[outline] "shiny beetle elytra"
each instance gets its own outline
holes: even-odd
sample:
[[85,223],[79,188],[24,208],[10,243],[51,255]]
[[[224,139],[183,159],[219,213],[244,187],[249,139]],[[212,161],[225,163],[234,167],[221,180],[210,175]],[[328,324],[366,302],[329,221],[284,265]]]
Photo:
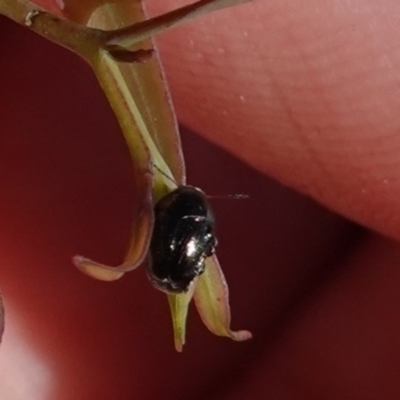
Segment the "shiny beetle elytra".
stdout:
[[150,259],[148,265],[148,271],[151,280],[156,287],[168,293],[179,293],[186,292],[195,278],[203,273],[205,268],[205,259],[213,254],[217,245],[217,240],[215,234],[215,224],[214,215],[206,195],[198,188],[191,186],[180,186],[160,200],[155,207],[155,219],[153,233],[150,248]]

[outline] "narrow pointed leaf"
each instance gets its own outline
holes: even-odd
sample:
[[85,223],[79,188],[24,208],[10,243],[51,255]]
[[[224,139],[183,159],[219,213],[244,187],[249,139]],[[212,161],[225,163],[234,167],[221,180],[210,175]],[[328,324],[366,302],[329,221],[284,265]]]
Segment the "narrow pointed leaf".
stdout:
[[231,318],[229,302],[229,296],[228,287],[216,256],[212,256],[207,259],[205,272],[200,276],[194,294],[194,300],[197,309],[203,322],[212,333],[219,336],[225,336],[237,341],[242,341],[250,339],[252,335],[248,330],[232,331],[230,328]]
[[175,295],[168,295],[168,299],[172,318],[174,337],[175,348],[178,352],[182,352],[185,343],[186,337],[186,324],[189,306],[193,296],[197,282],[193,282],[188,292],[183,294]]

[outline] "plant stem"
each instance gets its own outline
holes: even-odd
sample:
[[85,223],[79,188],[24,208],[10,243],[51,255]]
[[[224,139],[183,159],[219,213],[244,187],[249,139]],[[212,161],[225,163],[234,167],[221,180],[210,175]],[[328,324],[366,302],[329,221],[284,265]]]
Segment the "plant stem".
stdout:
[[142,21],[124,28],[117,30],[105,32],[105,39],[106,45],[111,47],[116,46],[124,48],[128,48],[133,45],[143,40],[147,39],[165,31],[178,26],[207,13],[236,4],[247,2],[248,0],[201,0],[196,2],[161,15],[148,20]]
[[80,55],[84,54],[89,55],[97,52],[102,40],[101,31],[91,29],[67,20],[59,18],[47,12],[35,5],[25,0],[0,0],[0,14],[1,14],[28,28],[51,41],[63,46]]
[[[143,106],[148,108],[148,102],[152,98],[152,94],[147,93],[144,102],[133,97],[127,74],[124,70],[123,63],[117,61],[129,60],[134,63],[130,66],[134,69],[135,53],[140,58],[144,53],[151,58],[152,50],[140,48],[142,42],[153,36],[211,11],[248,1],[249,0],[201,0],[148,20],[139,19],[133,23],[121,29],[102,30],[81,25],[69,20],[63,19],[53,15],[25,0],[0,0],[0,13],[50,40],[71,50],[81,56],[92,66],[103,89],[117,117],[123,132],[133,160],[142,170],[147,172],[153,169],[151,163],[157,164],[158,170],[154,171],[155,185],[154,196],[156,201],[167,190],[171,190],[172,182],[160,174],[159,170],[163,171],[165,175],[172,177],[170,168],[158,148],[157,138],[150,131],[149,121],[153,118],[157,119],[157,115],[150,115],[151,118],[144,118],[146,111]],[[180,159],[182,166],[180,171],[185,171],[181,154],[174,159]],[[185,180],[184,173],[180,173],[180,184]],[[169,98],[167,94],[162,101],[169,104]],[[169,125],[170,129],[176,130],[176,126]],[[178,134],[176,133],[176,141],[179,142]],[[117,53],[121,48],[123,53]],[[180,148],[174,150],[180,153]]]
[[[147,166],[147,170],[153,170],[151,162],[155,164],[168,175],[172,176],[169,167],[160,153],[151,136],[136,102],[127,85],[123,74],[117,62],[108,54],[108,53],[104,52],[100,56],[90,62],[99,82],[109,101],[119,122],[132,157],[138,165]],[[154,196],[156,201],[165,194],[165,185],[170,191],[174,186],[169,182],[165,182],[164,176],[158,179],[159,171],[154,170],[155,180],[155,185]],[[159,184],[162,180],[164,189]]]

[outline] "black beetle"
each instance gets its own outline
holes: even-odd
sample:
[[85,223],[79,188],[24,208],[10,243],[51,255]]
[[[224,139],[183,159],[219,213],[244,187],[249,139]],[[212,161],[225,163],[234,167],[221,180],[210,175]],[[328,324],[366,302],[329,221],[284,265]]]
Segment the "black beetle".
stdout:
[[178,293],[187,292],[193,280],[205,271],[205,259],[213,254],[217,245],[217,240],[215,234],[215,222],[214,215],[206,195],[198,188],[191,186],[180,186],[160,200],[155,207],[155,219],[152,238],[150,246],[150,259],[148,265],[149,277],[157,288],[169,293]]

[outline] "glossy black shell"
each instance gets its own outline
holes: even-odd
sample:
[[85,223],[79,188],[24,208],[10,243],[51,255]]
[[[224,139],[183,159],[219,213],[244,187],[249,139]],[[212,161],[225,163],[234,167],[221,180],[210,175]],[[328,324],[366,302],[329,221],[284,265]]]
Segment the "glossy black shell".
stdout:
[[160,200],[155,207],[155,220],[153,234],[150,249],[149,275],[154,285],[161,290],[171,293],[179,293],[187,291],[192,280],[204,272],[205,264],[205,259],[214,253],[217,242],[215,235],[215,224],[213,212],[206,196],[200,189],[190,186],[181,186]]

